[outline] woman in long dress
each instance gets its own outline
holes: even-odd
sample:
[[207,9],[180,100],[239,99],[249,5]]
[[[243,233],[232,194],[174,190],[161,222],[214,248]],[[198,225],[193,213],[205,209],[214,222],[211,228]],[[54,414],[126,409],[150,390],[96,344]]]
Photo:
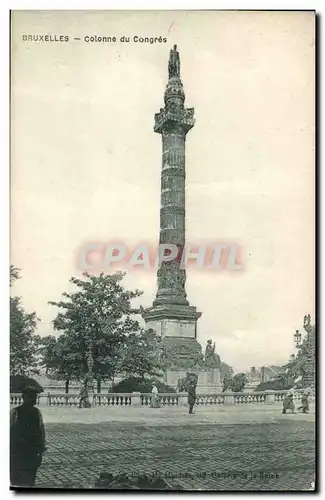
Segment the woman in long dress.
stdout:
[[158,390],[155,384],[153,384],[152,393],[151,402],[151,406],[152,408],[156,408],[160,407],[159,403]]
[[82,387],[80,392],[79,395],[80,400],[79,401],[79,408],[83,407],[88,408],[92,407],[91,406],[89,400],[88,384],[88,380],[86,378],[85,380]]

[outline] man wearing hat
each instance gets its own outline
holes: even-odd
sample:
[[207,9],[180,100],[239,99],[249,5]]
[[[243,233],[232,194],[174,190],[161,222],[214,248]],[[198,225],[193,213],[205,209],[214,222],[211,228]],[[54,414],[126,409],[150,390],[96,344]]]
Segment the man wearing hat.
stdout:
[[22,391],[23,404],[13,409],[10,415],[10,481],[12,486],[25,487],[30,487],[35,485],[37,471],[41,464],[42,460],[42,456],[45,450],[45,432],[41,412],[35,406],[39,390],[33,386],[28,386]]

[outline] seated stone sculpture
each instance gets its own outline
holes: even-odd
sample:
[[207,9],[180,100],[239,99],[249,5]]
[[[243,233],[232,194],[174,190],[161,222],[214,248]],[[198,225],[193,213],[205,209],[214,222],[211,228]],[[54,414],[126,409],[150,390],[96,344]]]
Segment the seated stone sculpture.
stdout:
[[205,352],[205,363],[206,367],[211,368],[215,368],[220,369],[221,361],[219,356],[215,351],[215,342],[212,346],[212,341],[211,339],[207,341],[207,344]]

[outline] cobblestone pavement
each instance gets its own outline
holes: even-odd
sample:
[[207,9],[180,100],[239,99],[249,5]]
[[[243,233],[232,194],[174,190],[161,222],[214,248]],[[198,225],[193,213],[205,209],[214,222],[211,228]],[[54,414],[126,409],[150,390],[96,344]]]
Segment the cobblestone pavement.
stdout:
[[[158,474],[166,479],[173,488],[191,490],[286,490],[299,491],[309,489],[314,478],[315,462],[314,415],[280,415],[279,409],[236,411],[232,410],[218,411],[212,409],[198,408],[196,415],[189,416],[180,408],[173,409],[173,417],[167,408],[157,409],[139,408],[137,413],[127,408],[118,414],[106,408],[106,421],[87,423],[71,423],[73,417],[90,421],[92,412],[70,408],[69,423],[59,422],[60,410],[52,413],[44,411],[48,448],[38,473],[37,487],[91,488],[101,472],[137,474],[137,473]],[[93,412],[102,421],[101,412]]]

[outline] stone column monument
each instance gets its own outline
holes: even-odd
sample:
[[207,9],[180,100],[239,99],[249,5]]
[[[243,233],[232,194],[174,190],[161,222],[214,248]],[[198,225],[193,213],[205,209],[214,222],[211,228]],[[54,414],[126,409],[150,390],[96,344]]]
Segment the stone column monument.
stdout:
[[[169,78],[164,97],[165,106],[155,116],[154,131],[162,136],[161,202],[160,215],[160,229],[159,244],[175,244],[178,248],[178,257],[171,261],[163,262],[157,272],[158,290],[152,307],[143,311],[143,317],[146,323],[146,328],[151,328],[161,335],[165,359],[167,366],[165,380],[169,385],[176,386],[179,379],[185,376],[187,372],[195,370],[199,373],[198,387],[208,385],[208,373],[212,368],[205,366],[201,345],[197,342],[197,322],[201,315],[194,306],[190,305],[185,291],[186,271],[180,268],[180,259],[182,255],[185,243],[185,145],[187,133],[195,126],[194,108],[184,108],[185,95],[180,75],[180,60],[176,44],[170,52],[168,67]],[[210,381],[215,386],[214,380],[219,380],[217,374]]]

